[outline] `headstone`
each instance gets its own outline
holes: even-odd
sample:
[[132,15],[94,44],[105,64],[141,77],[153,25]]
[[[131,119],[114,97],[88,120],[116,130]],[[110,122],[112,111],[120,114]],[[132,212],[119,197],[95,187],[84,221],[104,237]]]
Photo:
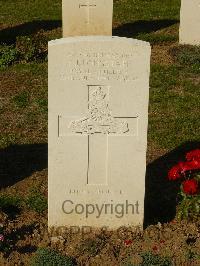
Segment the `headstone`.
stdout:
[[181,5],[180,24],[180,42],[181,44],[200,45],[200,0],[182,0]]
[[49,42],[49,185],[49,226],[84,226],[117,228],[123,225],[143,225],[144,207],[145,179],[147,135],[150,61],[150,45],[145,42],[131,39],[116,37],[94,37],[71,37]]
[[63,33],[63,37],[76,36],[101,35],[112,35],[112,26],[113,4],[113,0],[62,0],[62,9]]

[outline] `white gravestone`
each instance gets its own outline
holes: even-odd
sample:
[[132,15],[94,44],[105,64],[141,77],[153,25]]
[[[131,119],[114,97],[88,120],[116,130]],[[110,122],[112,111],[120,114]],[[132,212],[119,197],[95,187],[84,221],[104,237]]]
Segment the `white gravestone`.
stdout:
[[113,4],[113,0],[62,0],[62,11],[63,33],[63,37],[76,36],[99,35],[112,35],[112,24]]
[[143,225],[145,182],[147,133],[150,60],[150,45],[145,42],[125,38],[113,37],[72,37],[49,42],[49,226],[89,226],[98,227],[107,226],[112,229],[125,225]]
[[200,45],[200,0],[182,0],[181,3],[180,25],[180,31],[179,35],[180,42],[181,44]]

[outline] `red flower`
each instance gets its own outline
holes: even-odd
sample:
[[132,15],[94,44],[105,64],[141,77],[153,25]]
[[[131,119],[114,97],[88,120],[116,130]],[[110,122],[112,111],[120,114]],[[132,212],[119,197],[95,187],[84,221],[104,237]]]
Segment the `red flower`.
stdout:
[[186,171],[195,170],[200,169],[200,159],[199,161],[195,160],[191,160],[193,161],[188,161],[184,163],[180,166],[182,174],[183,173]]
[[187,163],[189,163],[190,164],[191,170],[196,170],[200,169],[200,160],[197,160],[195,159],[193,160]]
[[200,149],[195,149],[197,150],[193,150],[187,153],[186,156],[187,161],[197,160],[200,161]]
[[183,190],[185,194],[192,195],[197,194],[198,192],[198,184],[197,180],[193,179],[189,180],[187,180],[182,183]]
[[168,179],[171,180],[175,180],[181,178],[181,170],[179,165],[176,165],[172,167],[168,173]]
[[196,170],[200,169],[200,160],[191,160],[193,161],[179,162],[178,164],[171,168],[168,174],[168,179],[171,180],[176,180],[182,177],[183,174],[187,171]]
[[130,240],[125,240],[124,243],[127,247],[128,246],[132,244],[133,242],[133,241],[129,239]]
[[191,170],[190,162],[179,162],[178,167],[179,165],[180,171],[180,172],[184,174],[186,171]]

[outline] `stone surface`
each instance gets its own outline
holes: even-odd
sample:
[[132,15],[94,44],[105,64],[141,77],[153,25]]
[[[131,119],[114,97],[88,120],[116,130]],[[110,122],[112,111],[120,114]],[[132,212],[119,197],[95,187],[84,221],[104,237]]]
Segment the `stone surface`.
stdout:
[[116,228],[125,225],[142,225],[143,221],[144,209],[145,178],[147,135],[150,58],[150,47],[148,43],[131,39],[115,37],[71,37],[49,42],[49,185],[49,226],[87,226]]
[[113,0],[62,0],[62,13],[63,33],[63,37],[76,36],[101,35],[112,35],[112,26],[113,4]]
[[200,0],[182,0],[181,5],[180,24],[180,43],[183,44],[200,45]]

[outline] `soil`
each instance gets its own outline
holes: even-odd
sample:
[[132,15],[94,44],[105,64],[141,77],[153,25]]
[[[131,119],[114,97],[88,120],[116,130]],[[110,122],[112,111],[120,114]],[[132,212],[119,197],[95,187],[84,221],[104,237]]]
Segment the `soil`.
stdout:
[[[0,212],[0,222],[4,227],[5,242],[9,249],[0,253],[0,257],[1,265],[29,265],[31,258],[39,247],[49,247],[56,250],[64,255],[67,255],[74,258],[78,265],[124,265],[131,262],[135,265],[139,265],[142,260],[141,253],[148,252],[162,256],[171,257],[176,265],[200,265],[200,261],[196,256],[200,249],[200,221],[194,222],[190,222],[173,220],[167,223],[150,225],[143,231],[138,228],[124,228],[114,231],[107,231],[92,229],[88,231],[83,228],[79,233],[74,228],[54,229],[49,233],[47,229],[47,212],[40,214],[26,207],[18,212],[13,218],[4,212]],[[12,186],[8,187],[1,191],[4,194],[19,195],[25,197],[31,187],[39,187],[42,194],[47,197],[47,169],[33,173],[30,177],[25,178]],[[158,154],[156,148],[150,145],[148,152],[151,160],[155,160],[155,155],[154,150]],[[196,254],[189,258],[190,254]],[[159,151],[160,155],[164,152]]]

